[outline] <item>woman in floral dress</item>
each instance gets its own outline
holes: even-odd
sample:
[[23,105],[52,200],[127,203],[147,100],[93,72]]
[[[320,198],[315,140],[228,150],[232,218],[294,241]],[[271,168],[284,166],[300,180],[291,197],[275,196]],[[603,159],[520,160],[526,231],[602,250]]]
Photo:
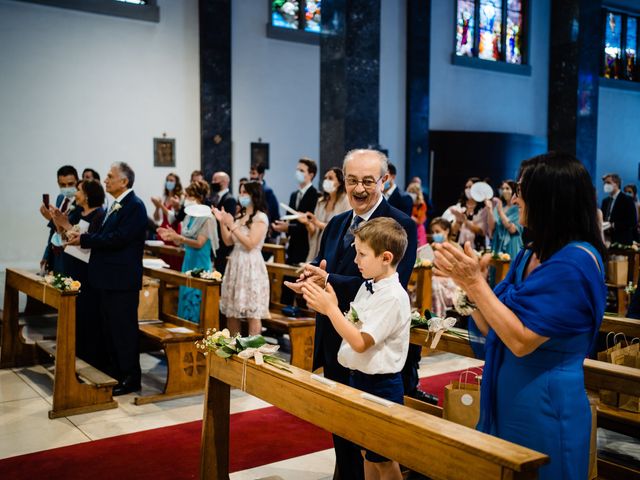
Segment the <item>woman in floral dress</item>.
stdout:
[[240,186],[239,197],[240,211],[236,218],[229,212],[215,208],[212,209],[215,216],[220,223],[222,239],[226,245],[235,245],[229,257],[222,283],[220,309],[227,318],[227,325],[232,335],[240,331],[240,319],[247,319],[249,327],[249,335],[261,334],[261,318],[269,318],[269,280],[264,260],[261,251],[268,230],[269,222],[267,210],[261,185],[257,182],[250,181]]

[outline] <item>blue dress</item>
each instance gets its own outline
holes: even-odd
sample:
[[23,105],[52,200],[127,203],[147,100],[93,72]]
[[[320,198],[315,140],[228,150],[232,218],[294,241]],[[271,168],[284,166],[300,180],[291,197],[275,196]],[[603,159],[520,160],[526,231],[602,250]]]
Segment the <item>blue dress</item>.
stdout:
[[[591,415],[584,385],[583,362],[595,341],[604,312],[606,293],[604,282],[602,262],[597,251],[588,243],[573,243],[564,247],[535,269],[523,281],[523,274],[531,256],[531,250],[523,250],[517,257],[506,279],[496,287],[495,292],[499,299],[518,316],[525,326],[540,335],[551,338],[533,352],[520,358],[514,356],[491,329],[488,333],[484,347],[485,365],[481,389],[481,412],[477,429],[546,454],[550,457],[550,462],[539,470],[539,479],[586,479],[588,475],[591,420]],[[475,325],[470,321],[471,341],[479,339],[474,335]],[[591,252],[598,261],[598,266],[589,253],[585,249]]]
[[510,255],[511,259],[515,258],[522,248],[523,245],[522,236],[523,227],[519,224],[519,207],[515,205],[505,208],[505,214],[510,222],[516,227],[516,232],[512,235],[502,223],[497,207],[494,208],[493,213],[495,221],[495,227],[492,242],[492,251],[500,253],[506,253]]
[[[191,288],[181,286],[179,290],[178,316],[198,324],[200,319],[201,289]],[[212,252],[211,240],[209,237],[201,248],[197,249],[186,245],[184,246],[185,252],[182,267],[182,272],[200,268],[208,271],[212,270],[211,252]],[[191,228],[196,218],[194,217],[187,217],[187,228]]]

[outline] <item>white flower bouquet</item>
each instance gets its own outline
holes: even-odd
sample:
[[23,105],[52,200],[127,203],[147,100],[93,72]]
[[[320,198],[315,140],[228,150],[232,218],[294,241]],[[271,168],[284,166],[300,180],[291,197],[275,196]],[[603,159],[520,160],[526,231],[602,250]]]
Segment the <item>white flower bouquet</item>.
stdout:
[[74,280],[70,277],[66,277],[60,273],[56,273],[50,272],[45,276],[43,280],[46,284],[50,285],[59,290],[64,291],[78,291],[81,286],[81,282]]

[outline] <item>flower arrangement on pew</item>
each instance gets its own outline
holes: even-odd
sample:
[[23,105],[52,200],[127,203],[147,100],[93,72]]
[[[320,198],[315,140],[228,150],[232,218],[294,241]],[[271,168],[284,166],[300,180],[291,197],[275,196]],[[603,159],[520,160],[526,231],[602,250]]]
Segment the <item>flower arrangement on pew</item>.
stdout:
[[291,372],[288,364],[280,357],[274,354],[279,349],[279,345],[272,345],[268,344],[262,335],[258,335],[243,337],[238,334],[232,337],[226,328],[220,331],[213,329],[208,330],[206,336],[200,341],[195,342],[198,349],[202,350],[206,356],[210,351],[223,358],[228,358],[235,354],[240,358],[247,360],[254,357],[256,365],[269,364],[277,368]]
[[431,338],[431,342],[428,348],[435,349],[443,333],[447,332],[461,338],[466,338],[464,335],[453,329],[457,320],[456,318],[450,317],[442,318],[434,315],[428,310],[425,311],[425,315],[421,315],[419,312],[414,310],[411,315],[411,328],[424,328],[428,330],[429,334],[425,342],[426,344]]
[[414,268],[432,268],[433,265],[431,260],[425,259],[417,258],[414,265]]
[[218,271],[214,270],[214,271],[205,270],[201,268],[196,268],[196,269],[185,271],[185,275],[197,278],[208,280],[212,280],[220,282],[222,279],[222,274]]
[[613,242],[609,247],[609,249],[614,250],[624,250],[638,252],[640,248],[639,244],[634,242],[633,244],[629,245],[616,242]]
[[55,288],[62,291],[79,291],[82,283],[70,277],[66,277],[59,273],[55,273],[51,272],[45,276],[43,280],[46,284],[50,285]]
[[493,252],[492,255],[492,259],[498,261],[507,262],[511,261],[511,257],[508,253],[500,252]]
[[466,293],[462,289],[458,287],[456,293],[454,300],[454,308],[457,313],[463,316],[467,316],[471,315],[473,311],[477,310],[477,307],[474,303],[470,301]]

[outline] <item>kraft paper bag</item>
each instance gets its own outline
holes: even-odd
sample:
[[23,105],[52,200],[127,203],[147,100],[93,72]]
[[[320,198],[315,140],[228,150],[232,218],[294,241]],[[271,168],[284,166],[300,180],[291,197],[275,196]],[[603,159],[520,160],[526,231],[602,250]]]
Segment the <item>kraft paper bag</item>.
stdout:
[[443,405],[443,418],[468,427],[474,429],[478,423],[480,412],[480,387],[478,375],[471,373],[472,381],[468,381],[464,372],[458,382],[454,381],[445,387]]
[[[624,334],[615,334],[611,331],[606,338],[606,350],[597,353],[597,360],[620,365],[624,360],[624,355],[619,352],[623,348],[622,341],[618,342],[615,340],[620,336],[624,337]],[[600,402],[610,406],[618,407],[619,395],[617,392],[609,390],[601,389],[599,392]],[[611,338],[613,338],[613,345],[609,347]]]
[[[624,352],[623,365],[634,368],[640,369],[640,349],[638,343],[632,343],[632,344],[620,350]],[[631,412],[640,413],[640,397],[621,393],[619,396],[619,408]]]

